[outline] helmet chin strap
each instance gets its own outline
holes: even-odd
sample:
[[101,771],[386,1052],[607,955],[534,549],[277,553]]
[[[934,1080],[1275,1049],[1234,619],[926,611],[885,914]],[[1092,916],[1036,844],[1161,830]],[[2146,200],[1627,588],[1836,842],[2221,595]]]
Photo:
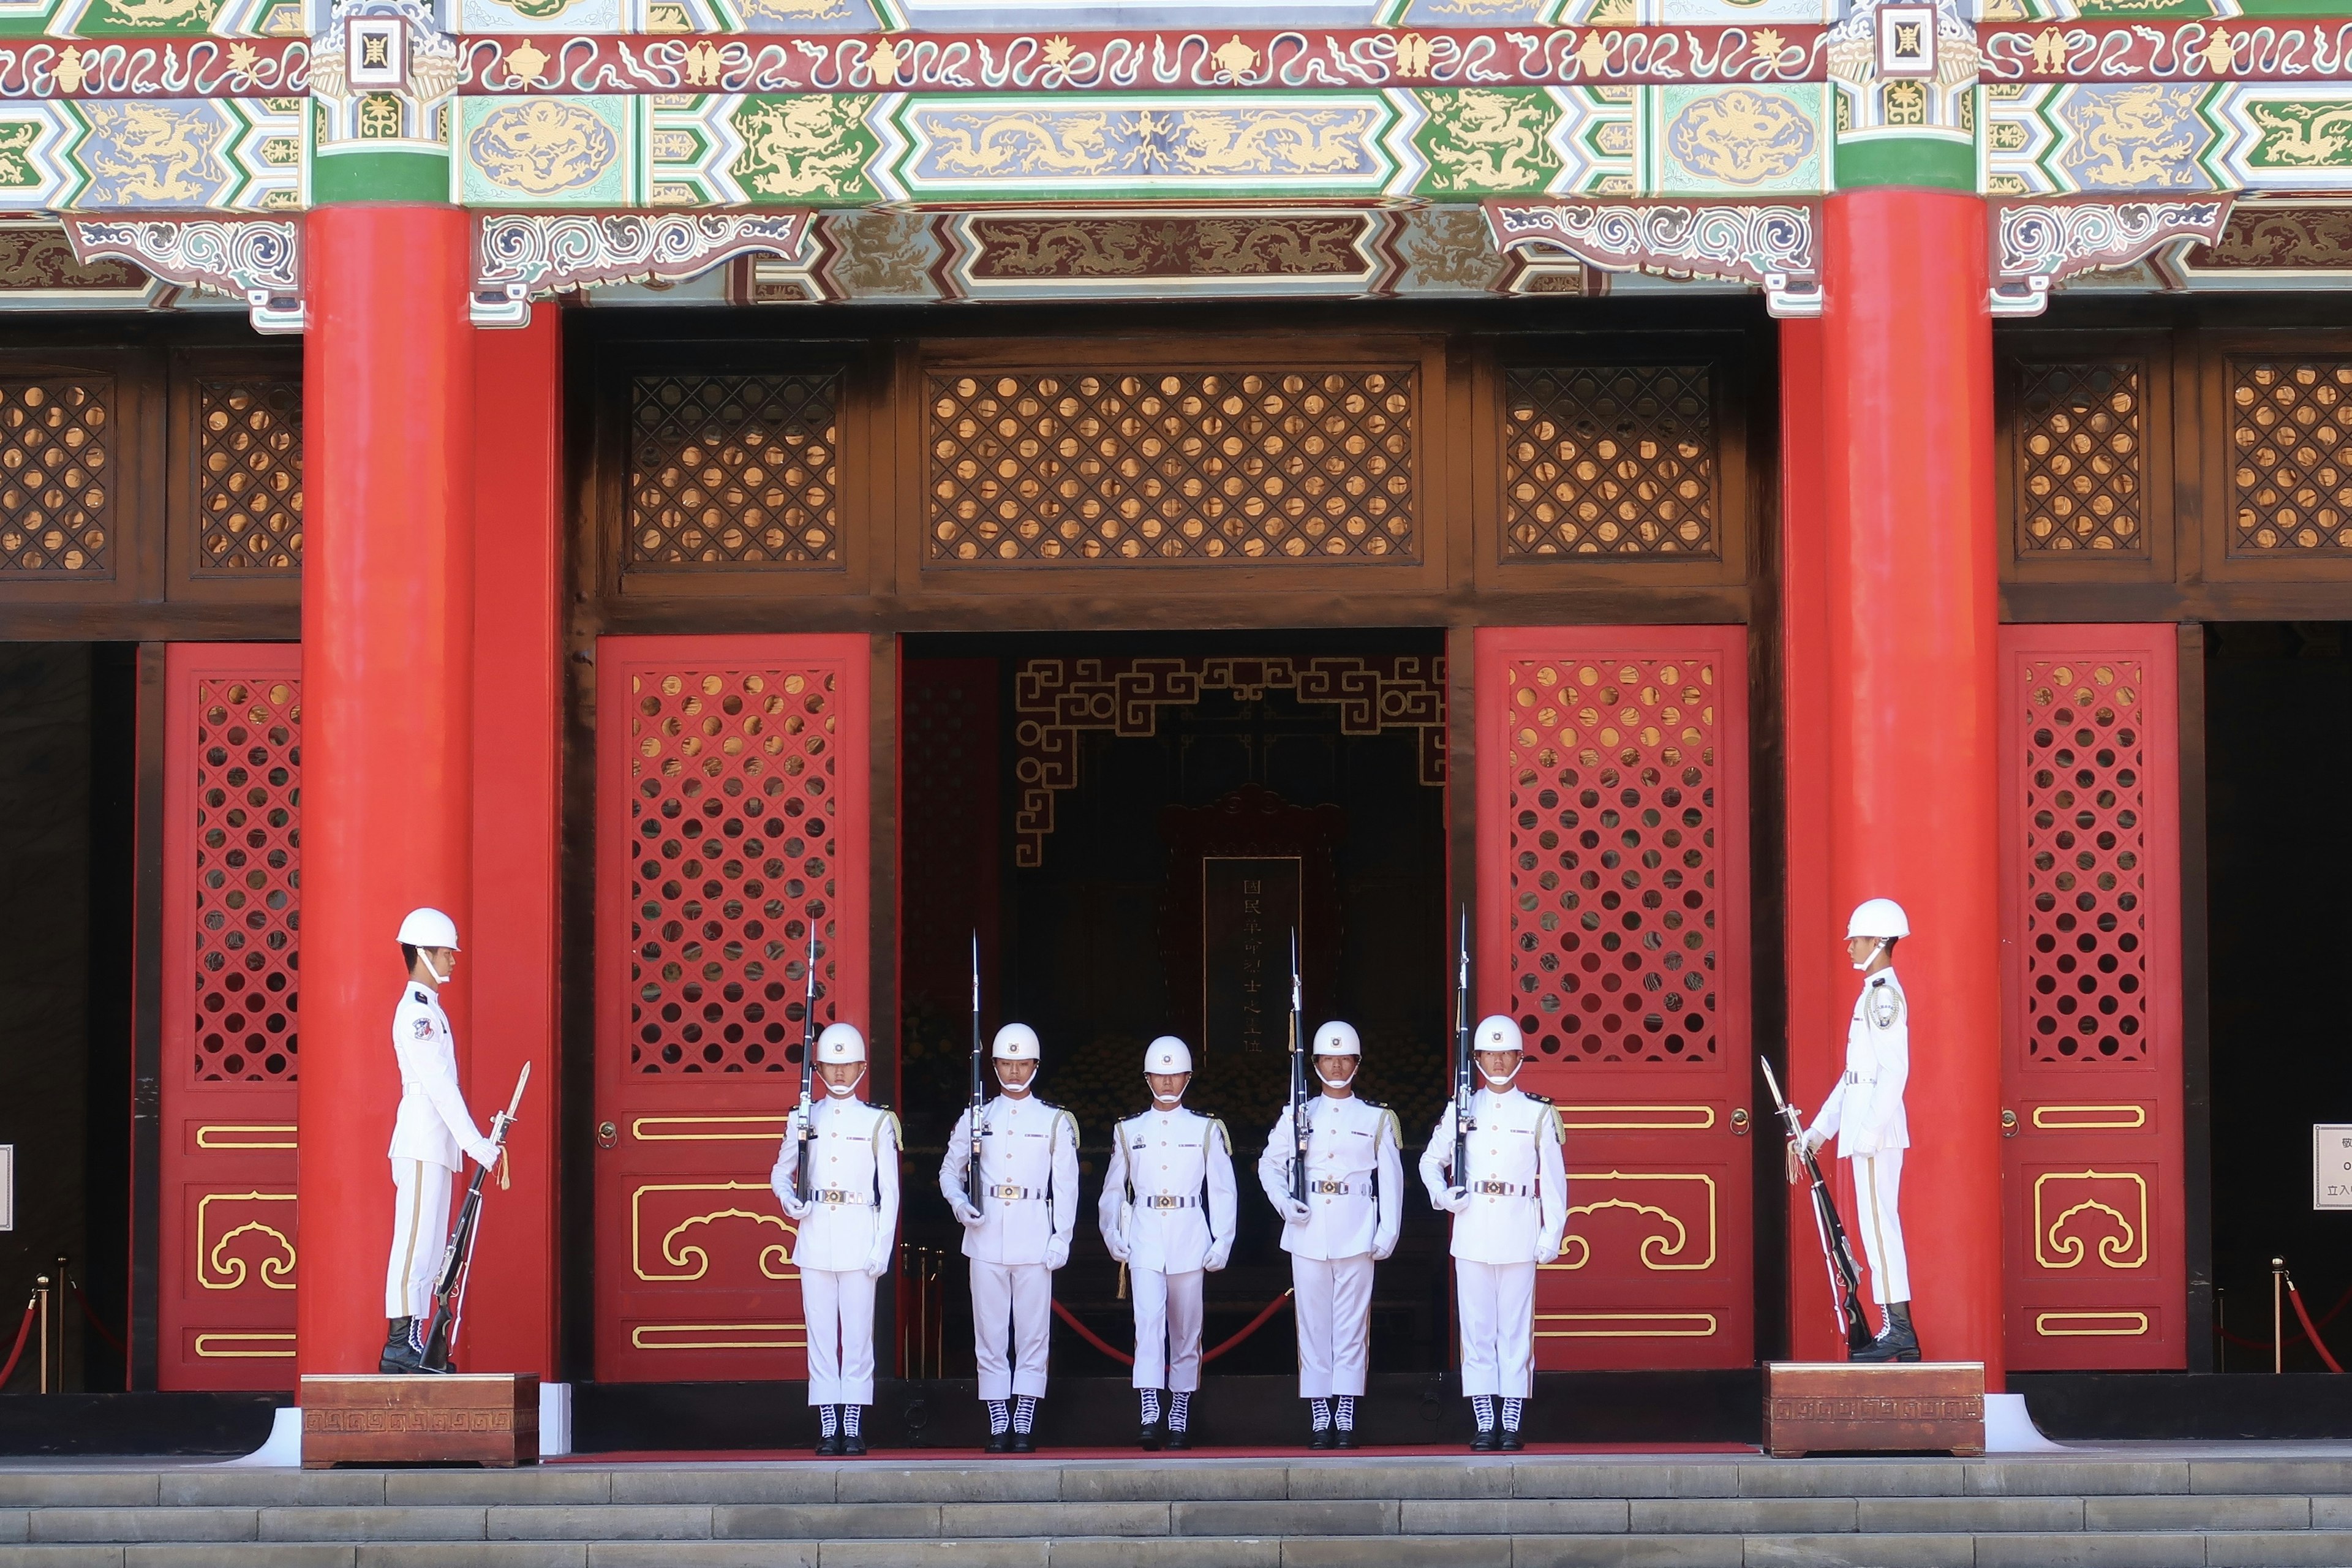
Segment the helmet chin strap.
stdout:
[[1155,1090],[1150,1093],[1155,1104],[1164,1107],[1172,1107],[1180,1103],[1182,1098],[1181,1092],[1171,1094],[1163,1094]]
[[1481,1068],[1478,1071],[1489,1088],[1498,1090],[1507,1088],[1515,1080],[1517,1069],[1515,1068],[1510,1073],[1498,1077]]
[[856,1079],[847,1086],[839,1085],[829,1079],[825,1079],[825,1089],[832,1098],[847,1098],[853,1096],[865,1080],[867,1075],[861,1063],[861,1070]]
[[1882,937],[1874,939],[1874,943],[1869,954],[1863,960],[1853,963],[1852,967],[1858,972],[1866,971],[1869,967],[1886,948],[1889,939]]
[[437,967],[430,954],[430,950],[419,950],[418,957],[432,976],[436,986],[447,984],[447,976]]

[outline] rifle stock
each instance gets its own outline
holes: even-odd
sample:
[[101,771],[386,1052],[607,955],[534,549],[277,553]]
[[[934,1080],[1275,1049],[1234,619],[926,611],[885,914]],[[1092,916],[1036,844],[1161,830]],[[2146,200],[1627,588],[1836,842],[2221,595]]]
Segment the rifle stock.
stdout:
[[975,1213],[980,1212],[983,1195],[982,1177],[982,1037],[980,956],[975,930],[971,941],[971,1052],[969,1100],[967,1116],[969,1139],[966,1186],[968,1202]]
[[[428,1372],[446,1372],[462,1316],[465,1283],[470,1272],[470,1258],[478,1226],[483,1187],[490,1167],[478,1164],[470,1181],[436,1277],[434,1307],[425,1340],[423,1365]],[[502,1152],[508,1132],[518,1120],[520,1102],[532,1068],[527,1060],[520,1074],[508,1108],[495,1116],[489,1138]]]
[[1473,1089],[1471,1035],[1467,1014],[1470,962],[1467,945],[1466,907],[1461,911],[1455,1006],[1456,1070],[1454,1091],[1454,1133],[1452,1179],[1455,1185],[1467,1185],[1466,1164],[1468,1134],[1474,1128],[1472,1118]]
[[1832,1289],[1833,1311],[1851,1352],[1868,1346],[1873,1338],[1861,1300],[1859,1270],[1835,1202],[1814,1152],[1806,1145],[1801,1115],[1784,1098],[1768,1058],[1758,1058],[1778,1115],[1797,1151],[1808,1178],[1818,1237],[1824,1253]]
[[809,923],[804,1012],[802,1048],[800,1099],[801,1118],[794,1188],[796,1197],[804,1202],[811,1186],[813,1092],[814,1085],[815,1011],[819,994],[815,921],[812,919]]
[[1302,1037],[1303,1005],[1297,930],[1291,928],[1291,992],[1289,1014],[1290,1095],[1294,1151],[1291,1185],[1293,1199],[1303,1206],[1307,1198],[1308,1137],[1306,1121],[1307,1100],[1305,1043]]

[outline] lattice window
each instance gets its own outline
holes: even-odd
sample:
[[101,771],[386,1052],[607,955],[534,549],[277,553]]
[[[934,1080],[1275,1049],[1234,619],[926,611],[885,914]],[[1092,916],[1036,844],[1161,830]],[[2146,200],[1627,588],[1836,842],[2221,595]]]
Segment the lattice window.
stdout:
[[839,562],[837,374],[794,374],[644,376],[632,384],[632,441],[625,556],[632,565],[713,566],[827,564]]
[[2144,671],[2122,660],[2043,658],[2025,665],[2027,806],[2028,1052],[2034,1060],[2062,1062],[2138,1061],[2148,1050],[2146,785],[2141,699]]
[[821,1023],[833,1021],[836,973],[836,748],[840,716],[834,677],[778,668],[639,674],[632,681],[634,866],[631,1064],[643,1073],[779,1072],[795,1066],[804,1005],[808,921],[818,921]]
[[2293,363],[2231,362],[2229,368],[2232,513],[2231,554],[2263,554],[2352,548],[2352,473],[2342,450],[2352,431],[2352,359]]
[[2133,362],[2021,365],[2016,435],[2019,550],[2029,554],[2084,551],[2143,555],[2147,547],[2142,525],[2143,401],[2140,366]]
[[300,686],[293,679],[211,678],[197,685],[195,1079],[200,1081],[292,1081],[297,1078],[299,901]]
[[302,388],[299,379],[203,380],[198,386],[198,544],[195,566],[199,572],[299,573],[303,540],[303,457]]
[[1706,658],[1517,658],[1508,666],[1510,959],[1517,1014],[1541,1060],[1605,1064],[1712,1062],[1717,1054],[1717,694],[1721,674]]
[[1065,373],[1029,370],[931,374],[929,383],[929,560],[976,563],[1226,560],[1258,562],[1410,558],[1415,551],[1412,426],[1417,399],[1417,374],[1397,368]]
[[1717,556],[1717,458],[1711,369],[1700,366],[1521,368],[1507,373],[1505,559],[1535,562],[1571,555]]
[[79,574],[102,576],[112,571],[111,488],[109,471],[112,386],[107,380],[0,381],[0,576]]

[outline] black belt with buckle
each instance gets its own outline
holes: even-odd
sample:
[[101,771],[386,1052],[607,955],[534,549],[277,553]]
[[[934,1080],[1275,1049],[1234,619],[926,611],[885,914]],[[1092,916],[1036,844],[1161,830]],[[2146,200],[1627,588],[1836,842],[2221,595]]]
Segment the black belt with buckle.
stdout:
[[1470,1190],[1476,1194],[1523,1196],[1528,1195],[1528,1188],[1523,1184],[1486,1180],[1474,1183]]
[[1308,1183],[1309,1193],[1329,1195],[1345,1195],[1350,1192],[1350,1184],[1347,1180],[1318,1179]]
[[989,1195],[1002,1201],[1022,1201],[1034,1198],[1042,1198],[1045,1194],[1014,1184],[1000,1184],[988,1189]]
[[1138,1205],[1144,1208],[1160,1210],[1186,1208],[1196,1206],[1200,1201],[1195,1194],[1142,1194],[1136,1199]]

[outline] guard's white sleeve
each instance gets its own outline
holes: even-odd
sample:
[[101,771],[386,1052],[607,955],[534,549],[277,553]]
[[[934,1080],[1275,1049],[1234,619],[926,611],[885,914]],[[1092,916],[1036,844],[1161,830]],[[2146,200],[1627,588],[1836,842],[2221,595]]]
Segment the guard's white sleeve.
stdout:
[[1866,1117],[1861,1118],[1874,1140],[1883,1135],[1902,1105],[1908,1074],[1907,1018],[1900,1015],[1887,1028],[1872,1030],[1878,1064],[1875,1081],[1868,1101]]
[[1401,1152],[1401,1131],[1395,1112],[1384,1110],[1381,1114],[1380,1131],[1376,1135],[1376,1158],[1379,1187],[1378,1205],[1378,1225],[1372,1250],[1376,1261],[1391,1256],[1399,1239],[1402,1212],[1402,1195],[1403,1182]]
[[793,1188],[797,1169],[799,1139],[788,1133],[782,1141],[771,1173],[771,1186],[787,1217],[797,1220],[805,1216],[808,1205],[795,1198]]
[[949,1137],[939,1176],[940,1189],[952,1208],[961,1211],[971,1207],[966,1181],[971,1158],[970,1137],[971,1108],[960,1114]]
[[1270,1133],[1257,1166],[1259,1180],[1270,1204],[1279,1212],[1287,1213],[1294,1200],[1290,1180],[1291,1167],[1296,1156],[1290,1108],[1286,1104]]
[[896,1114],[886,1112],[877,1119],[874,1152],[877,1203],[875,1252],[869,1255],[869,1268],[876,1260],[887,1264],[894,1249],[900,1201],[899,1152],[901,1133]]
[[1811,1126],[1808,1135],[1815,1143],[1825,1144],[1839,1131],[1843,1118],[1843,1104],[1848,1083],[1843,1071]]
[[1075,1119],[1066,1110],[1057,1111],[1052,1135],[1052,1216],[1054,1232],[1066,1251],[1073,1237],[1081,1199],[1081,1193],[1077,1147],[1078,1131]]
[[1450,1175],[1455,1106],[1450,1100],[1432,1133],[1418,1166],[1419,1173],[1433,1207],[1443,1208],[1442,1200],[1446,1191],[1454,1184]]
[[1566,1229],[1568,1199],[1561,1129],[1559,1115],[1551,1107],[1544,1110],[1549,1132],[1538,1141],[1538,1181],[1541,1229],[1536,1262],[1550,1262],[1559,1255]]
[[490,1143],[471,1117],[455,1077],[446,1070],[437,1052],[425,1048],[435,1042],[395,1039],[395,1049],[404,1086],[412,1084],[423,1092],[460,1148],[481,1163],[489,1164],[481,1152]]
[[1213,1253],[1221,1244],[1229,1252],[1235,1232],[1237,1211],[1237,1184],[1231,1154],[1229,1135],[1222,1121],[1212,1119],[1212,1130],[1206,1144],[1206,1183],[1208,1194],[1208,1218]]
[[1124,1139],[1124,1123],[1115,1123],[1109,1156],[1097,1210],[1098,1227],[1107,1244],[1116,1255],[1125,1237],[1125,1212],[1128,1206],[1127,1152]]

